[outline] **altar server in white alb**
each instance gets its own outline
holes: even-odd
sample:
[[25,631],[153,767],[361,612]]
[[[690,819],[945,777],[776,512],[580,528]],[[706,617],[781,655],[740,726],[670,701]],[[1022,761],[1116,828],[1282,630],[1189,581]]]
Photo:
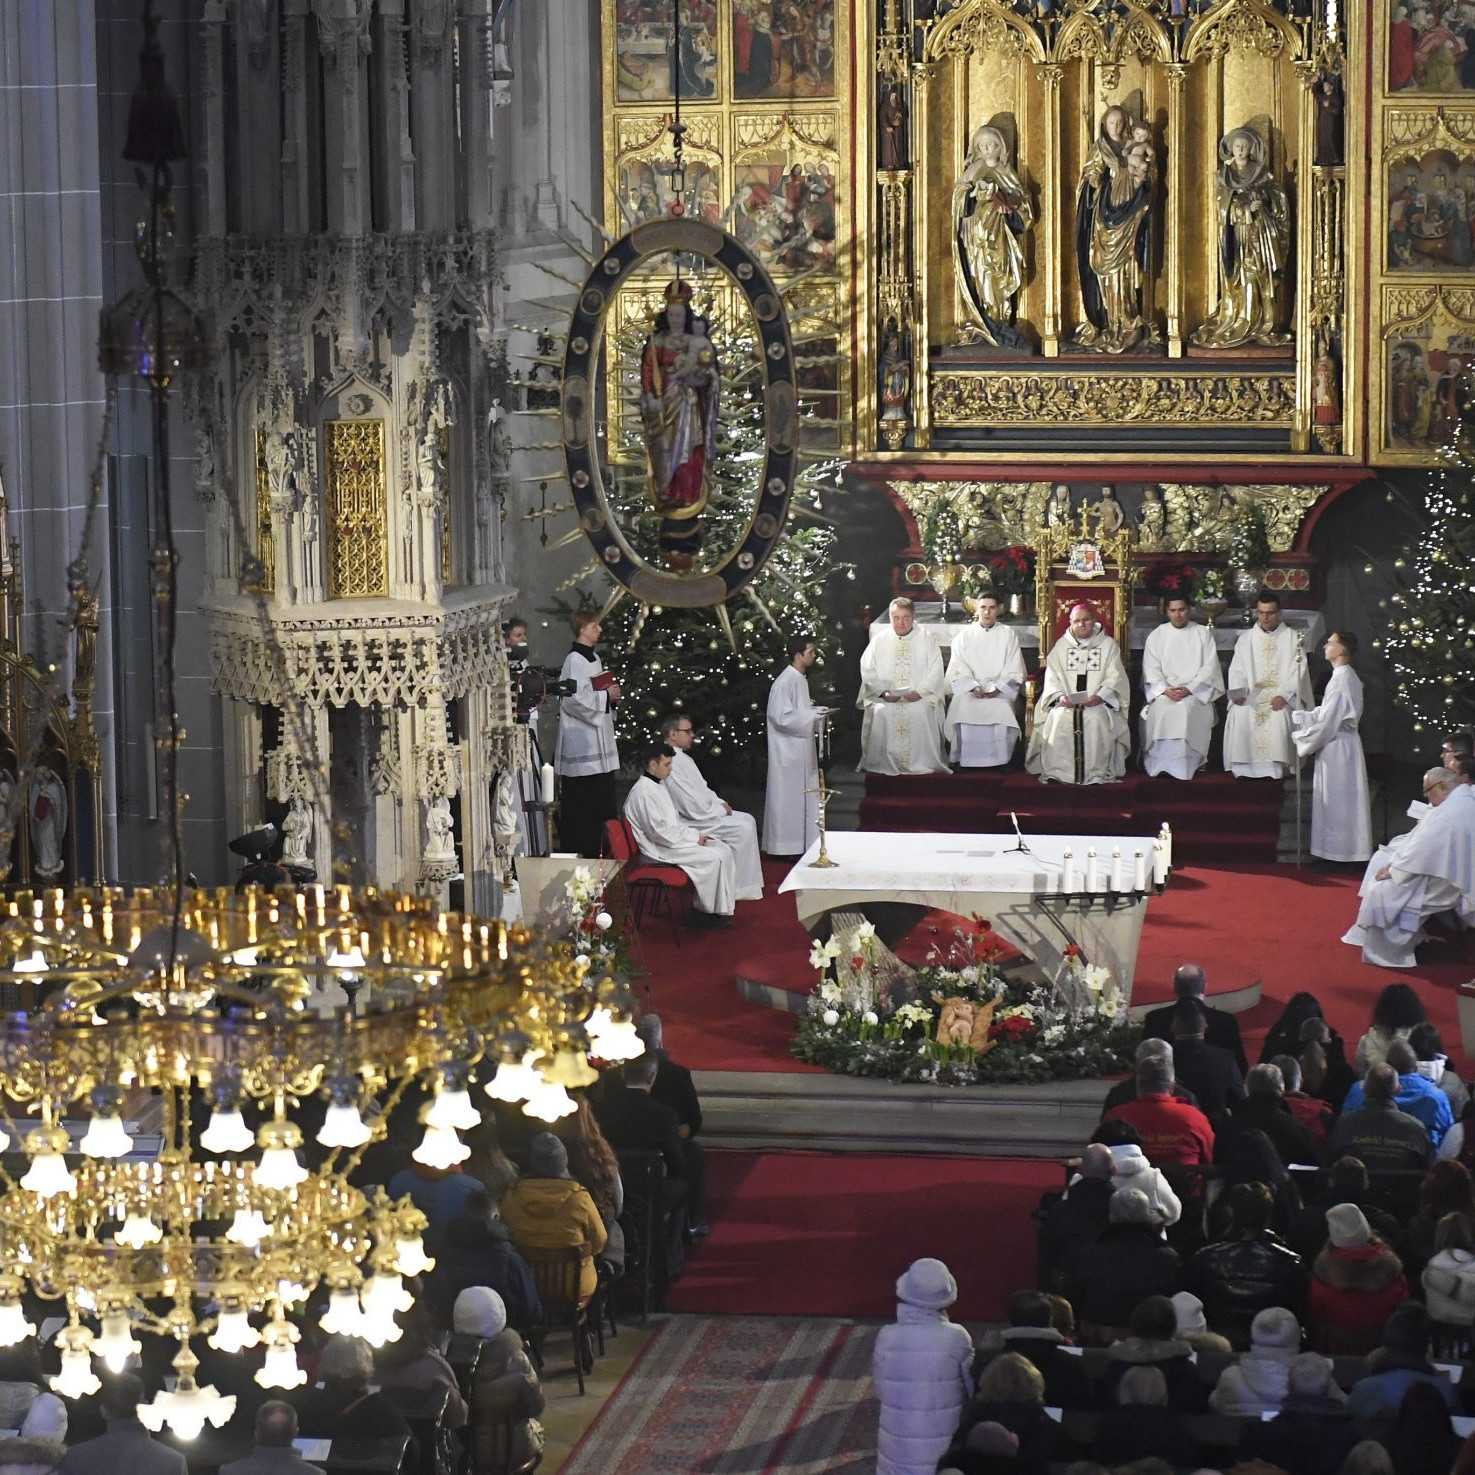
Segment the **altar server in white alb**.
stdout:
[[663,742],[644,747],[640,755],[642,772],[626,798],[623,811],[642,857],[679,867],[691,878],[695,891],[695,909],[719,922],[730,920],[735,908],[736,863],[731,849],[681,819],[666,783],[672,769],[674,750]]
[[1294,758],[1291,712],[1312,707],[1311,691],[1304,649],[1298,632],[1282,623],[1280,601],[1272,591],[1261,590],[1256,602],[1256,625],[1242,634],[1236,643],[1227,679],[1229,701],[1224,738],[1224,766],[1238,778],[1282,779]]
[[945,697],[944,668],[940,652],[929,631],[916,625],[913,601],[899,596],[889,607],[889,628],[875,629],[860,664],[861,685],[856,704],[863,710],[861,770],[888,775],[945,771],[947,766],[942,754],[942,732]]
[[1142,673],[1145,702],[1141,715],[1143,766],[1148,775],[1168,775],[1184,781],[1192,779],[1206,761],[1212,735],[1216,702],[1225,691],[1213,630],[1191,621],[1189,600],[1175,596],[1167,601],[1167,621],[1149,633],[1143,651]]
[[1436,767],[1424,775],[1423,790],[1430,807],[1413,830],[1380,848],[1370,862],[1360,890],[1361,900],[1356,922],[1341,940],[1361,948],[1363,961],[1377,966],[1405,969],[1416,965],[1415,949],[1425,938],[1423,923],[1440,912],[1451,911],[1468,924],[1471,898],[1475,896],[1475,789],[1460,783],[1457,773]]
[[1358,729],[1363,710],[1363,685],[1353,665],[1358,645],[1354,634],[1333,630],[1325,641],[1324,656],[1333,669],[1320,704],[1311,710],[1292,713],[1293,737],[1299,759],[1314,754],[1313,801],[1309,847],[1312,854],[1326,860],[1345,862],[1366,861],[1373,852],[1368,786],[1364,756]]
[[945,681],[953,697],[943,726],[949,741],[952,761],[962,767],[996,767],[1009,763],[1020,732],[1014,704],[1027,673],[1014,629],[998,623],[999,601],[994,594],[984,594],[975,601],[975,623],[961,632],[951,649]]
[[1025,767],[1044,781],[1080,784],[1116,782],[1124,777],[1130,737],[1127,715],[1130,701],[1129,683],[1117,643],[1101,629],[1090,606],[1083,603],[1072,607],[1068,628],[1052,648],[1046,662],[1044,686],[1036,706],[1034,726]]
[[615,781],[620,764],[612,714],[621,694],[619,684],[606,672],[595,649],[603,630],[595,612],[583,610],[573,614],[574,643],[560,670],[560,680],[575,683],[573,694],[562,698],[554,764],[561,783],[560,836],[563,845],[581,856],[600,856],[604,823],[617,817]]
[[818,761],[815,743],[815,731],[828,710],[811,702],[807,674],[817,659],[817,648],[811,636],[801,635],[790,640],[790,663],[772,685],[767,706],[767,749],[768,763],[762,836],[763,849],[771,855],[795,855],[804,852],[818,835]]
[[674,751],[670,774],[664,784],[681,819],[705,835],[716,837],[733,852],[736,865],[736,900],[761,900],[763,883],[756,822],[751,815],[736,810],[713,791],[689,751],[696,735],[692,717],[672,712],[662,722],[661,737]]

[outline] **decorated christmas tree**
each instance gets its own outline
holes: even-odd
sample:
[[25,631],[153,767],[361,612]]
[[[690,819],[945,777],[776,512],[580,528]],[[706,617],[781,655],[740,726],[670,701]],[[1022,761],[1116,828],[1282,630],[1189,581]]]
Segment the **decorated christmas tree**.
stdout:
[[[821,506],[838,489],[844,464],[815,447],[802,459],[791,506],[789,531],[750,586],[753,598],[741,594],[725,606],[732,640],[713,609],[645,608],[632,600],[623,600],[605,621],[604,658],[620,679],[624,693],[616,714],[617,735],[626,748],[655,737],[659,718],[672,709],[691,713],[702,755],[730,772],[748,768],[764,751],[768,689],[788,660],[787,641],[798,633],[814,634],[822,659],[810,675],[811,692],[818,703],[831,695],[826,657],[834,653],[839,622],[826,612],[826,590],[835,578],[855,578],[853,566],[834,562],[836,535]],[[753,512],[755,486],[763,468],[766,433],[754,340],[749,334],[715,325],[710,332],[723,379],[710,500],[704,514],[699,568],[716,566],[741,539]],[[604,472],[609,500],[623,530],[642,557],[661,567],[660,515],[650,498],[647,458],[638,409],[638,372],[643,334],[637,327],[612,336],[610,359],[619,396],[610,419],[615,449]],[[603,606],[610,587],[591,578],[572,591],[571,605]],[[830,412],[805,405],[801,390],[801,414],[815,420]]]
[[[1471,644],[1475,636],[1475,420],[1468,411],[1442,451],[1443,464],[1423,488],[1422,531],[1393,564],[1400,585],[1389,598],[1390,618],[1387,636],[1373,643],[1388,659],[1395,702],[1413,715],[1415,730],[1445,733],[1475,723],[1475,683],[1472,679]],[[1460,381],[1468,402],[1475,383]]]

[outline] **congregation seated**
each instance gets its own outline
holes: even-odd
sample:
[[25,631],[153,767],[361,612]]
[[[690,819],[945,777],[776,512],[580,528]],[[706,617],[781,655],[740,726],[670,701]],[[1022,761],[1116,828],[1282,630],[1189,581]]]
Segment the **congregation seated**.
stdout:
[[1411,1385],[1422,1382],[1436,1389],[1447,1410],[1455,1405],[1455,1390],[1448,1377],[1429,1360],[1430,1325],[1427,1311],[1419,1303],[1410,1301],[1397,1307],[1387,1318],[1378,1343],[1367,1358],[1368,1374],[1354,1382],[1348,1397],[1348,1414],[1363,1427],[1394,1416]]
[[567,1152],[562,1142],[550,1132],[540,1132],[530,1140],[528,1169],[503,1199],[500,1212],[516,1246],[521,1250],[581,1249],[582,1253],[578,1293],[583,1301],[592,1298],[599,1284],[595,1260],[605,1245],[605,1226],[589,1194],[569,1173]]
[[1362,1104],[1357,1108],[1344,1111],[1333,1128],[1328,1141],[1328,1152],[1335,1158],[1349,1153],[1362,1161],[1372,1175],[1423,1170],[1433,1158],[1433,1146],[1423,1122],[1401,1110],[1396,1102],[1400,1079],[1392,1066],[1383,1061],[1369,1068],[1362,1081]]
[[467,1409],[454,1371],[441,1350],[439,1334],[423,1304],[418,1302],[398,1317],[402,1334],[398,1341],[387,1344],[377,1355],[377,1371],[380,1387],[421,1391],[442,1390],[448,1395],[442,1421],[450,1429],[462,1428],[467,1422]]
[[1166,1228],[1178,1223],[1182,1215],[1182,1203],[1165,1174],[1149,1161],[1142,1147],[1135,1143],[1122,1143],[1111,1148],[1113,1180],[1117,1188],[1134,1188],[1142,1192],[1148,1199],[1157,1222]]
[[1178,1253],[1164,1242],[1161,1229],[1148,1198],[1138,1189],[1117,1189],[1110,1200],[1108,1226],[1091,1246],[1085,1247],[1072,1266],[1072,1292],[1069,1297],[1080,1318],[1083,1340],[1098,1345],[1110,1343],[1125,1331],[1136,1308],[1149,1296],[1170,1297],[1181,1285],[1182,1266]]
[[1218,1121],[1222,1114],[1245,1099],[1243,1074],[1233,1051],[1207,1041],[1207,1011],[1199,1000],[1183,997],[1174,1007],[1171,1022],[1175,1079],[1183,1081],[1193,1093],[1200,1110],[1212,1121]]
[[1227,1338],[1217,1331],[1210,1330],[1202,1301],[1190,1291],[1180,1291],[1171,1298],[1175,1313],[1177,1339],[1187,1343],[1194,1354],[1199,1381],[1211,1390],[1216,1385],[1223,1371],[1234,1359],[1234,1350]]
[[221,1475],[317,1475],[319,1467],[307,1462],[292,1445],[300,1427],[297,1412],[291,1404],[274,1398],[262,1403],[255,1413],[253,1425],[253,1449],[249,1456],[221,1465]]
[[1409,1297],[1409,1289],[1398,1255],[1372,1232],[1365,1215],[1353,1204],[1339,1204],[1325,1211],[1329,1238],[1313,1262],[1307,1293],[1307,1323],[1314,1342],[1322,1350],[1337,1352],[1364,1352],[1376,1345],[1378,1333],[1396,1307]]
[[623,1271],[625,1259],[624,1231],[618,1219],[624,1208],[624,1191],[618,1161],[595,1116],[586,1093],[581,1090],[572,1093],[576,1105],[576,1112],[560,1119],[551,1128],[567,1148],[570,1175],[587,1190],[599,1213],[606,1232],[606,1242],[598,1258],[617,1274]]
[[1425,1022],[1416,1026],[1410,1031],[1408,1042],[1414,1053],[1419,1073],[1440,1089],[1449,1103],[1452,1116],[1455,1120],[1460,1118],[1471,1098],[1469,1090],[1462,1078],[1449,1066],[1449,1058],[1444,1049],[1442,1038],[1434,1024]]
[[[1259,1130],[1268,1138],[1280,1160],[1287,1168],[1292,1164],[1317,1165],[1321,1159],[1321,1148],[1327,1138],[1324,1125],[1319,1139],[1301,1122],[1286,1099],[1287,1083],[1282,1069],[1276,1063],[1266,1062],[1252,1068],[1245,1080],[1245,1096],[1216,1127],[1216,1162],[1224,1162],[1231,1147],[1244,1131]],[[1288,1067],[1294,1070],[1299,1085],[1299,1070],[1294,1061],[1288,1061]],[[1326,1106],[1318,1102],[1315,1114],[1318,1120]]]
[[1301,1328],[1296,1316],[1283,1306],[1270,1306],[1258,1312],[1250,1325],[1247,1349],[1221,1376],[1210,1398],[1210,1408],[1224,1415],[1256,1418],[1279,1411],[1289,1395],[1289,1377],[1291,1364],[1301,1351]]
[[1424,1382],[1415,1382],[1405,1393],[1392,1427],[1384,1441],[1392,1461],[1395,1475],[1443,1475],[1452,1470],[1460,1452],[1461,1441],[1452,1424],[1449,1409],[1433,1386]]
[[1063,1193],[1052,1202],[1044,1217],[1040,1237],[1042,1268],[1047,1285],[1068,1287],[1074,1263],[1082,1252],[1094,1243],[1108,1225],[1111,1198],[1115,1191],[1112,1150],[1103,1144],[1093,1143],[1087,1146],[1080,1161],[1079,1170]]
[[1065,1350],[1066,1338],[1051,1325],[1052,1309],[1049,1298],[1036,1290],[1015,1292],[1008,1304],[1009,1325],[1000,1332],[996,1340],[982,1348],[974,1361],[974,1369],[979,1375],[998,1357],[1007,1352],[1017,1353],[1031,1363],[1043,1378],[1045,1405],[1061,1408],[1082,1408],[1088,1405],[1090,1393],[1081,1358]]
[[63,1475],[118,1475],[121,1470],[130,1475],[188,1475],[184,1455],[152,1438],[138,1416],[138,1405],[144,1401],[145,1389],[139,1377],[125,1373],[106,1379],[98,1396],[105,1425],[105,1433],[69,1447],[56,1469]]
[[1002,1425],[992,1421],[975,1424],[958,1447],[949,1451],[939,1468],[939,1475],[1013,1475],[1022,1468],[1018,1458],[1020,1443],[1018,1437]]
[[1279,1072],[1282,1083],[1281,1101],[1314,1149],[1315,1157],[1309,1161],[1320,1162],[1326,1147],[1334,1115],[1331,1105],[1326,1101],[1302,1089],[1304,1079],[1300,1060],[1293,1055],[1278,1055],[1265,1062]]
[[0,1439],[0,1475],[48,1475],[60,1464],[66,1453],[65,1439],[68,1426],[68,1411],[64,1402],[54,1394],[42,1393],[35,1398],[26,1413],[14,1438]]
[[[1422,1124],[1436,1149],[1453,1122],[1449,1099],[1441,1089],[1419,1071],[1417,1057],[1406,1039],[1395,1039],[1389,1045],[1384,1056],[1385,1063],[1398,1075],[1394,1101],[1399,1110],[1413,1117]],[[1358,1081],[1350,1088],[1342,1109],[1344,1117],[1359,1110],[1364,1104],[1365,1084]]]
[[1185,1425],[1181,1411],[1172,1405],[1166,1378],[1159,1367],[1134,1365],[1125,1372],[1116,1386],[1114,1407],[1104,1412],[1098,1421],[1092,1450],[1105,1461],[1115,1464],[1151,1458],[1159,1458],[1174,1466],[1191,1466],[1195,1461],[1195,1444]]
[[1242,1184],[1256,1183],[1268,1188],[1271,1198],[1271,1228],[1283,1236],[1289,1231],[1303,1207],[1299,1190],[1268,1136],[1256,1127],[1234,1134],[1220,1162],[1218,1175],[1222,1191],[1209,1210],[1208,1231],[1212,1237],[1222,1237],[1227,1232],[1231,1189]]
[[1025,1357],[1011,1350],[993,1359],[984,1370],[942,1463],[952,1465],[967,1475],[976,1467],[968,1447],[970,1433],[979,1425],[993,1423],[1007,1430],[1017,1441],[1012,1467],[1023,1475],[1045,1475],[1053,1455],[1058,1425],[1045,1413],[1045,1381],[1037,1368]]
[[1401,1246],[1406,1271],[1412,1281],[1419,1280],[1425,1266],[1435,1253],[1435,1242],[1439,1226],[1446,1217],[1455,1215],[1475,1225],[1475,1192],[1469,1171],[1462,1163],[1448,1160],[1434,1163],[1419,1189],[1419,1208],[1405,1226]]
[[1475,1120],[1475,1096],[1467,1103],[1441,1142],[1437,1155],[1441,1159],[1454,1159],[1463,1162],[1468,1169],[1475,1165],[1475,1131],[1471,1128]]
[[374,1440],[408,1436],[411,1432],[408,1422],[392,1400],[371,1386],[374,1376],[374,1358],[368,1343],[357,1337],[334,1335],[326,1341],[318,1361],[319,1384],[306,1386],[292,1397],[302,1435],[313,1438]]
[[1324,1019],[1307,1019],[1301,1027],[1301,1046],[1295,1053],[1302,1070],[1304,1089],[1310,1094],[1324,1100],[1334,1112],[1340,1110],[1347,1091],[1358,1076],[1346,1059],[1343,1043]]
[[1246,1459],[1259,1459],[1282,1470],[1303,1475],[1339,1475],[1346,1457],[1359,1438],[1356,1427],[1346,1413],[1347,1396],[1335,1380],[1332,1360],[1311,1351],[1294,1356],[1288,1365],[1286,1394],[1275,1417],[1246,1425],[1238,1452]]
[[1135,1128],[1145,1155],[1154,1165],[1199,1168],[1213,1162],[1214,1130],[1203,1112],[1171,1095],[1175,1077],[1173,1063],[1170,1057],[1146,1056],[1136,1066],[1137,1092],[1136,1098],[1110,1110],[1104,1121],[1123,1121]]
[[11,1428],[19,1426],[34,1401],[46,1387],[40,1348],[34,1336],[29,1336],[8,1347],[0,1348],[0,1427]]
[[485,1186],[458,1165],[447,1168],[433,1167],[414,1160],[388,1180],[387,1191],[392,1200],[408,1195],[428,1221],[423,1238],[428,1253],[437,1253],[442,1238],[450,1222],[459,1216],[469,1199],[478,1193],[486,1193]]
[[1304,1275],[1301,1259],[1271,1228],[1273,1201],[1265,1184],[1253,1182],[1234,1185],[1226,1197],[1229,1207],[1229,1231],[1226,1237],[1199,1250],[1188,1262],[1184,1274],[1186,1288],[1201,1298],[1209,1323],[1238,1347],[1246,1344],[1258,1315],[1270,1308],[1300,1309],[1304,1296]]
[[1325,1186],[1312,1197],[1298,1215],[1287,1237],[1288,1244],[1308,1267],[1327,1241],[1326,1211],[1339,1204],[1351,1204],[1360,1209],[1376,1236],[1389,1245],[1398,1249],[1402,1236],[1397,1220],[1378,1203],[1372,1191],[1367,1167],[1356,1156],[1346,1155],[1335,1160],[1328,1171]]
[[1157,1293],[1142,1299],[1132,1310],[1125,1334],[1107,1348],[1107,1365],[1101,1379],[1100,1395],[1107,1403],[1116,1403],[1116,1388],[1130,1369],[1154,1368],[1165,1378],[1168,1402],[1178,1411],[1199,1412],[1206,1406],[1207,1390],[1198,1376],[1191,1346],[1177,1336],[1177,1314],[1171,1297]]
[[511,1233],[487,1193],[469,1196],[460,1215],[448,1225],[425,1291],[443,1318],[448,1315],[460,1292],[468,1286],[479,1285],[493,1287],[505,1302],[511,1324],[523,1331],[542,1322],[543,1308],[530,1269],[512,1242]]
[[702,1126],[702,1111],[691,1070],[673,1060],[664,1047],[663,1023],[659,1015],[646,1012],[637,1023],[636,1030],[648,1053],[657,1059],[657,1074],[650,1093],[652,1100],[669,1108],[677,1117],[679,1134],[685,1139],[698,1135]]
[[1389,1045],[1396,1039],[1407,1040],[1414,1028],[1427,1022],[1427,1013],[1416,991],[1409,984],[1399,982],[1386,985],[1375,1002],[1370,1025],[1358,1042],[1352,1064],[1356,1075],[1361,1076],[1372,1066],[1384,1061]]
[[[1170,1041],[1151,1036],[1147,1036],[1139,1042],[1135,1050],[1132,1073],[1112,1086],[1103,1102],[1102,1111],[1103,1118],[1112,1112],[1115,1107],[1135,1099],[1137,1095],[1136,1065],[1145,1057],[1151,1055],[1172,1057],[1174,1047]],[[1172,1086],[1172,1095],[1190,1105],[1198,1105],[1197,1099],[1192,1091],[1180,1081],[1175,1079]]]
[[1463,1213],[1449,1213],[1439,1220],[1434,1241],[1434,1253],[1424,1268],[1421,1279],[1426,1307],[1433,1322],[1442,1327],[1465,1329],[1475,1328],[1475,1219]]
[[[1239,1024],[1233,1013],[1214,1008],[1207,1003],[1207,976],[1203,966],[1193,963],[1184,963],[1176,971],[1172,982],[1176,1001],[1187,999],[1198,1002],[1206,1017],[1205,1037],[1208,1044],[1229,1050],[1242,1076],[1248,1069]],[[1143,1035],[1172,1041],[1175,1004],[1150,1010],[1143,1018]]]
[[535,1369],[528,1357],[521,1337],[508,1324],[507,1309],[501,1296],[489,1286],[472,1286],[461,1289],[454,1302],[452,1327],[456,1333],[480,1338],[483,1344],[468,1394],[470,1447],[472,1475],[529,1475],[541,1461],[546,1440],[539,1417],[546,1404]]

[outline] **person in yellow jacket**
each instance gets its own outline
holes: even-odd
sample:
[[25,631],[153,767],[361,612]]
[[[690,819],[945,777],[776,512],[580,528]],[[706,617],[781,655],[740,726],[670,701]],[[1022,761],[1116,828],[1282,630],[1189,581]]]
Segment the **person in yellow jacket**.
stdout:
[[580,1274],[580,1300],[587,1301],[597,1289],[595,1258],[606,1244],[607,1230],[589,1193],[570,1176],[565,1146],[553,1133],[539,1132],[530,1140],[528,1172],[504,1195],[500,1207],[501,1217],[519,1249],[540,1249],[580,1247],[585,1251]]

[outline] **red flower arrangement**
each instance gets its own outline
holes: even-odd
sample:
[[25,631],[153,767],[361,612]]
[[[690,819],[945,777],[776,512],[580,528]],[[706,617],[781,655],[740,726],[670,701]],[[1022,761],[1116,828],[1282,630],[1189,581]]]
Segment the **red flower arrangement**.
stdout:
[[1201,573],[1197,566],[1187,563],[1167,562],[1159,561],[1152,566],[1145,579],[1145,587],[1160,598],[1176,596],[1185,598],[1191,601],[1195,598]]
[[863,955],[858,953],[852,955],[850,962],[853,970],[859,971],[864,967],[865,959]]
[[1037,1028],[1034,1021],[1022,1015],[1014,1015],[994,1022],[989,1029],[990,1039],[1017,1040],[1031,1033]]
[[1079,945],[1072,942],[1067,945],[1063,951],[1062,957],[1069,959],[1078,958],[1083,956],[1082,950]]
[[1033,588],[1035,580],[1035,551],[1027,545],[1011,545],[988,556],[986,562],[995,591],[1007,594],[1025,594]]

